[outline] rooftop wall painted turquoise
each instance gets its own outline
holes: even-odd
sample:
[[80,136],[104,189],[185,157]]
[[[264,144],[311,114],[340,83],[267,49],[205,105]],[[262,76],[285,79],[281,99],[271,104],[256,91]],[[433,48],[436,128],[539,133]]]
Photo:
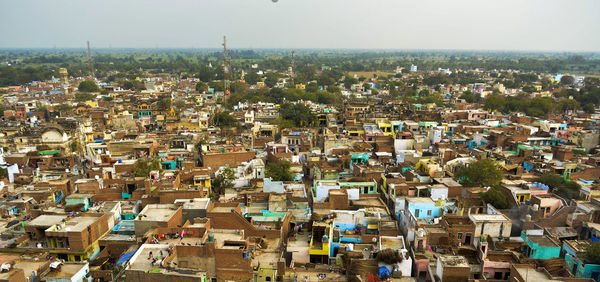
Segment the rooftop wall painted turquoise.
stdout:
[[528,257],[535,259],[543,259],[558,258],[560,255],[561,247],[557,246],[554,247],[540,246],[537,244],[532,242],[530,238],[523,232],[521,236],[527,245],[531,250]]
[[565,256],[566,265],[567,269],[573,273],[576,278],[591,278],[598,282],[600,282],[600,265],[594,264],[586,264],[582,262],[579,258],[568,253]]
[[[418,219],[428,218],[432,218],[441,216],[441,208],[435,205],[435,202],[408,202],[408,208],[411,213]],[[428,215],[428,211],[432,211],[430,215]],[[419,211],[417,215],[417,210],[419,210]]]

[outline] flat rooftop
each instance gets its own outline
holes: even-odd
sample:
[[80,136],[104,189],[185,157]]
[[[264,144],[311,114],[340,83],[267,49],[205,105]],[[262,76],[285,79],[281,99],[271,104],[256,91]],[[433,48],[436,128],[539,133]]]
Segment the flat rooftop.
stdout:
[[29,226],[42,227],[49,227],[53,225],[61,223],[63,220],[67,218],[67,216],[65,215],[41,215],[26,224]]
[[169,244],[143,244],[138,250],[131,259],[129,265],[128,269],[133,270],[144,271],[152,269],[158,269],[165,270],[160,268],[156,262],[154,265],[151,264],[152,260],[148,259],[150,251],[152,252],[154,257],[160,256],[161,250],[164,256],[168,255]]
[[231,206],[217,206],[210,210],[210,212],[223,213],[229,213],[237,207]]
[[543,247],[560,247],[560,246],[545,235],[528,235],[527,238],[528,239],[533,243]]
[[238,242],[241,241],[245,241],[244,237],[243,233],[244,234],[243,230],[229,230],[215,229],[211,229],[207,231],[209,236],[212,235],[214,239],[215,237],[216,243],[216,248],[223,248],[225,244],[226,241],[234,241]]
[[136,218],[136,220],[143,221],[154,221],[158,222],[167,221],[176,213],[178,208],[174,205],[170,204],[152,204],[146,206],[139,214]]
[[511,220],[504,215],[502,214],[470,214],[469,216],[472,220],[477,221],[494,221],[498,222],[503,221],[507,221]]
[[428,202],[432,202],[433,204],[433,200],[431,198],[425,197],[407,197],[405,198],[407,202],[422,202],[420,203]]
[[49,273],[47,273],[45,277],[48,278],[65,278],[69,279],[71,278],[78,272],[87,265],[88,265],[87,261],[86,263],[65,263],[61,264],[58,268],[54,269],[51,269]]
[[60,225],[60,229],[57,229],[56,226],[52,226],[45,231],[60,232],[81,232],[96,221],[99,217],[92,217],[86,216],[84,217],[76,217],[70,218],[63,224],[62,222]]
[[549,277],[544,273],[540,271],[538,271],[532,267],[528,265],[523,265],[525,266],[515,266],[515,268],[519,274],[519,275],[525,279],[525,282],[536,282],[541,281],[554,282],[558,282],[563,280],[557,280],[549,279]]
[[394,237],[382,236],[380,237],[381,249],[385,249],[390,248],[396,250],[400,250],[405,248],[403,240],[403,237]]
[[448,267],[469,267],[468,261],[467,260],[464,256],[448,255],[442,255],[438,257],[441,261],[443,266]]

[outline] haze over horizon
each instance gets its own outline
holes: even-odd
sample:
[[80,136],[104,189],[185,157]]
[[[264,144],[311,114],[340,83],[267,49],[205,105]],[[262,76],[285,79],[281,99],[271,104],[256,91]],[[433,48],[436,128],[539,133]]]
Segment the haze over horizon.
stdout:
[[506,0],[497,2],[474,0],[439,1],[429,0],[416,2],[381,0],[284,0],[274,3],[270,0],[176,0],[172,1],[142,0],[121,1],[117,0],[92,1],[72,0],[39,1],[29,0],[2,0],[0,4],[3,15],[0,19],[0,48],[83,48],[88,39],[94,48],[219,48],[224,34],[228,36],[228,46],[232,48],[369,49],[409,50],[413,49],[446,50],[564,51],[600,51],[600,1],[592,0],[563,1],[559,0]]

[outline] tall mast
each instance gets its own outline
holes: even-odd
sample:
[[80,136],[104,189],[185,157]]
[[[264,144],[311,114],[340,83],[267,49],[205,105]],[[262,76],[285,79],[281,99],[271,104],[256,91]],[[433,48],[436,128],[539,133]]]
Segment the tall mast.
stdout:
[[222,43],[223,48],[224,64],[223,63],[224,71],[224,91],[226,96],[230,95],[230,85],[229,76],[230,60],[229,55],[230,57],[230,52],[227,48],[226,36],[224,36],[223,39],[223,45]]
[[290,75],[293,89],[294,87],[295,89],[295,84],[294,80],[295,74],[294,75],[295,67],[295,61],[294,57],[295,53],[292,49],[291,54],[291,68]]
[[90,69],[92,77],[95,78],[95,75],[93,63],[91,55],[90,43],[91,42],[87,41],[87,50],[88,62]]

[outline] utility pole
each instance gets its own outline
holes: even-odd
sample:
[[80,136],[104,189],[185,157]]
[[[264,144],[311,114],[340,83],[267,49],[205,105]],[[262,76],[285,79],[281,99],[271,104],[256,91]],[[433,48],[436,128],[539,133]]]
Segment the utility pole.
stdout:
[[223,39],[223,45],[222,43],[223,48],[224,64],[223,62],[224,72],[224,92],[226,97],[230,95],[229,75],[230,61],[229,56],[230,58],[230,52],[231,51],[227,50],[226,36],[224,36]]
[[88,62],[91,72],[92,78],[95,78],[95,75],[94,68],[91,55],[90,43],[91,42],[87,41],[87,50]]

